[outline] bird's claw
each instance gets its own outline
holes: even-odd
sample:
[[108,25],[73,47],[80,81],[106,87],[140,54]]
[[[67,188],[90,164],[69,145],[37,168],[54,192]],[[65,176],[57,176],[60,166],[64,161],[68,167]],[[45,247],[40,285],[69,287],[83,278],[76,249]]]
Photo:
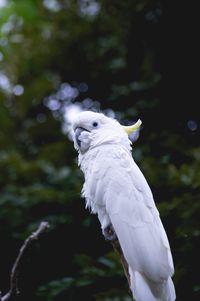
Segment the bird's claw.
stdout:
[[105,238],[105,240],[110,241],[112,241],[117,240],[117,236],[111,223],[110,225],[109,225],[104,229],[103,230],[103,234]]

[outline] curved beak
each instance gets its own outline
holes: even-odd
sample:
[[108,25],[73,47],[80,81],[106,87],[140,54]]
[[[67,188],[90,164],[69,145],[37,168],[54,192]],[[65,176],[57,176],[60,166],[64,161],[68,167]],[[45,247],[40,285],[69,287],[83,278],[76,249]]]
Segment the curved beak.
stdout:
[[89,131],[87,130],[86,129],[81,127],[78,127],[74,130],[75,134],[75,138],[77,143],[80,148],[81,144],[81,140],[79,138],[82,132],[85,131]]

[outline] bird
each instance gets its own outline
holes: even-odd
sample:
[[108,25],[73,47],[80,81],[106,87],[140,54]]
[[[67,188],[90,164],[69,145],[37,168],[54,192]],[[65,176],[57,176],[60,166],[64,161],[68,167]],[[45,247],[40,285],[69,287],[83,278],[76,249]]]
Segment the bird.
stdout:
[[134,160],[132,154],[132,143],[129,138],[132,133],[138,131],[142,123],[140,119],[131,126],[123,126],[115,119],[107,116],[100,112],[87,111],[83,111],[75,117],[72,125],[74,146],[78,153],[78,164],[84,175],[84,182],[82,190],[82,196],[85,200],[86,206],[92,214],[96,214],[99,220],[102,232],[106,239],[111,241],[117,238],[119,242],[124,256],[128,264],[128,269],[130,277],[130,288],[134,300],[139,301],[174,301],[176,298],[175,288],[172,279],[174,272],[174,267],[172,255],[167,235],[162,223],[159,212],[155,204],[152,192],[142,172]]

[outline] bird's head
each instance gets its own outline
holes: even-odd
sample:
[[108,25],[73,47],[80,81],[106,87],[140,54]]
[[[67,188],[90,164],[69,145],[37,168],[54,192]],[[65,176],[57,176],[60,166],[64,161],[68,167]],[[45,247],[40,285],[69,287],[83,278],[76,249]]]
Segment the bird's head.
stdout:
[[121,143],[128,145],[130,148],[130,142],[127,136],[139,129],[142,122],[139,119],[133,126],[123,126],[116,120],[108,117],[101,113],[97,113],[89,111],[84,111],[79,114],[73,123],[74,139],[74,143],[75,147],[79,152],[83,154],[89,149],[102,144]]

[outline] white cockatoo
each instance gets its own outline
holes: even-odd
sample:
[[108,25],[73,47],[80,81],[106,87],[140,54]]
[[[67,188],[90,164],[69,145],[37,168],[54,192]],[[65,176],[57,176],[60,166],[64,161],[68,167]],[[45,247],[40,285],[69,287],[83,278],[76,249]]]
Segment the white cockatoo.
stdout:
[[82,171],[83,171],[85,180],[82,191],[82,195],[86,200],[86,207],[90,209],[92,213],[97,214],[100,222],[103,234],[107,240],[118,239],[125,258],[128,264],[131,283],[131,289],[133,297],[136,301],[172,301],[176,299],[174,286],[171,277],[174,272],[173,261],[167,236],[159,216],[159,213],[155,205],[152,193],[142,173],[132,157],[131,150],[131,142],[128,135],[135,131],[140,127],[141,121],[139,120],[132,126],[123,126],[117,121],[108,117],[103,114],[89,111],[79,113],[73,123],[74,139],[74,144],[79,153],[78,162]]

